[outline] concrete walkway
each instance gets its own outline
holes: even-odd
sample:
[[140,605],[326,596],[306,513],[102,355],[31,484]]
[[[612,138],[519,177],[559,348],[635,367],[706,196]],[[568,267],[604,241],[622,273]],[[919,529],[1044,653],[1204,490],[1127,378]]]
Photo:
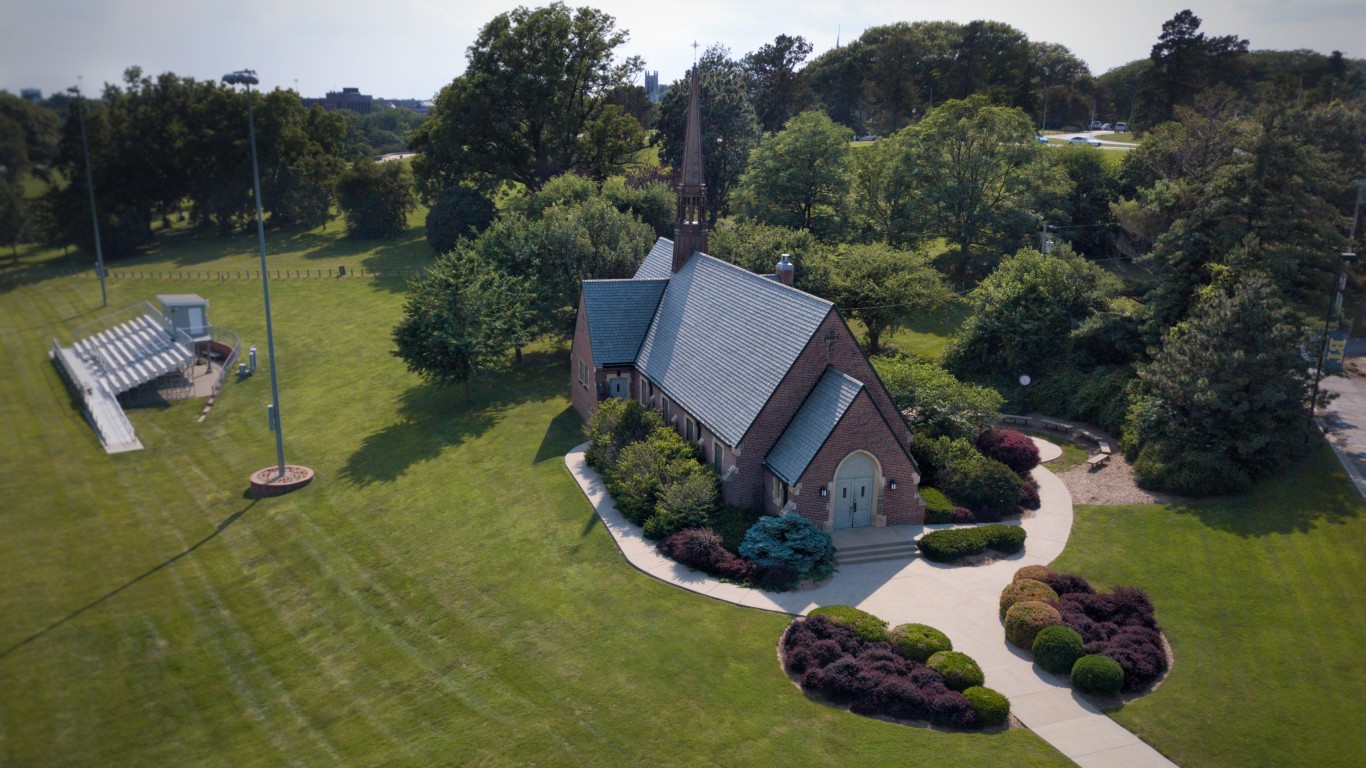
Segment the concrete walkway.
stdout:
[[[929,624],[947,633],[957,650],[970,654],[983,668],[987,685],[1011,699],[1012,713],[1026,726],[1083,768],[1131,768],[1175,765],[1072,691],[1066,680],[1042,671],[1023,653],[1006,642],[998,611],[998,596],[1018,568],[1028,564],[1048,564],[1063,551],[1072,526],[1072,503],[1067,489],[1055,475],[1041,468],[1033,471],[1040,486],[1041,510],[1020,523],[1029,533],[1024,551],[987,565],[972,567],[938,564],[918,557],[905,561],[884,561],[842,567],[830,581],[818,589],[798,592],[771,593],[724,583],[659,555],[650,541],[617,511],[600,476],[585,464],[582,444],[566,455],[566,464],[628,561],[646,574],[693,592],[739,605],[791,614],[804,614],[821,605],[854,605],[895,625],[914,622]],[[952,525],[876,527],[835,531],[836,548],[915,539],[927,530],[948,528]],[[1036,440],[1050,453],[1058,447]]]

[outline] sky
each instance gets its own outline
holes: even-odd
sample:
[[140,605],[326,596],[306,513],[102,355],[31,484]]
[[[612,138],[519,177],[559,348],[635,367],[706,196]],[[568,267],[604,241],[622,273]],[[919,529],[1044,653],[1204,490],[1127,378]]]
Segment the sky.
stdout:
[[[79,83],[89,92],[122,79],[123,70],[136,65],[150,75],[168,71],[203,81],[243,67],[256,70],[264,88],[295,88],[306,97],[349,86],[378,97],[428,99],[465,69],[465,52],[480,28],[497,14],[519,6],[545,3],[492,0],[231,0],[0,0],[0,90],[42,89],[44,96]],[[1009,23],[1033,40],[1064,44],[1097,74],[1148,55],[1165,21],[1187,7],[1203,20],[1201,31],[1209,35],[1235,34],[1250,40],[1252,49],[1340,50],[1350,58],[1366,58],[1366,3],[1361,0],[1220,0],[1196,4],[1193,0],[1104,3],[1026,2],[1015,0],[693,0],[689,2],[634,0],[573,0],[569,6],[590,5],[612,15],[631,36],[618,55],[637,55],[668,84],[682,75],[693,59],[692,43],[726,45],[737,58],[782,34],[803,36],[815,46],[813,56],[858,36],[865,28],[899,21],[987,19]]]

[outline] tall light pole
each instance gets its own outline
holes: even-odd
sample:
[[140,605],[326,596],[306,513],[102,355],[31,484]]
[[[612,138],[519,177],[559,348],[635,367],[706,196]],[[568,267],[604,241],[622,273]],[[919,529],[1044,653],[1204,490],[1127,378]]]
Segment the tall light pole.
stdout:
[[274,347],[268,274],[259,170],[254,129],[254,117],[251,95],[251,86],[260,83],[254,70],[240,70],[223,76],[222,81],[230,85],[246,85],[249,130],[257,220],[265,314],[268,353],[272,392],[272,415],[277,455],[277,480],[283,479],[286,471],[283,447],[283,435],[275,351]]
[[95,248],[97,260],[96,265],[100,284],[103,308],[108,306],[105,272],[102,255],[102,247],[97,215],[95,195],[93,185],[93,177],[84,118],[83,101],[78,87],[74,86],[67,89],[67,92],[73,94],[76,98],[77,112],[81,135],[91,214]]

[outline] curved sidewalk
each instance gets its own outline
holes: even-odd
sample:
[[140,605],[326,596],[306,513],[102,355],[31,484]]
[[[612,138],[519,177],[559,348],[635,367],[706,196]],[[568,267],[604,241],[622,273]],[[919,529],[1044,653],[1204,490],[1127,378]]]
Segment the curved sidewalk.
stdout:
[[[969,654],[983,667],[987,685],[1010,698],[1013,713],[1022,723],[1083,768],[1174,768],[1174,764],[1073,692],[1066,679],[1049,674],[1033,664],[1028,655],[1007,644],[998,614],[998,595],[1021,565],[1051,563],[1064,549],[1072,524],[1072,499],[1060,479],[1043,468],[1033,470],[1040,487],[1041,510],[1019,523],[1028,533],[1025,551],[983,566],[967,567],[939,564],[920,558],[841,566],[835,576],[820,588],[800,592],[772,593],[726,583],[660,556],[652,543],[616,509],[600,475],[587,466],[583,456],[584,443],[566,455],[566,464],[628,562],[646,574],[699,594],[744,606],[791,614],[804,614],[821,605],[854,605],[894,624],[917,622],[935,626],[952,638],[955,649]],[[952,525],[906,526],[838,530],[834,538],[837,547],[915,539],[927,530],[948,528]]]

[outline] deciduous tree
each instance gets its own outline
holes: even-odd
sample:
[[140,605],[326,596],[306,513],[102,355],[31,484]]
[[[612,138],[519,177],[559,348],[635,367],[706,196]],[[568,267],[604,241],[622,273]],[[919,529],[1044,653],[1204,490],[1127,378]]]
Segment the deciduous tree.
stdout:
[[405,231],[408,226],[407,217],[417,203],[411,175],[404,162],[377,163],[367,158],[355,162],[339,179],[337,185],[338,202],[346,218],[349,236],[361,239],[393,237]]
[[838,230],[841,212],[849,186],[848,175],[850,130],[833,122],[821,112],[811,111],[792,118],[780,133],[765,137],[751,155],[749,164],[736,190],[736,209],[741,215],[767,223],[831,234]]
[[913,252],[896,250],[884,244],[846,246],[829,260],[830,284],[828,298],[836,303],[845,315],[858,320],[865,326],[867,351],[871,355],[880,354],[883,335],[900,327],[911,318],[935,311],[953,296],[943,277],[932,265],[928,256]]

